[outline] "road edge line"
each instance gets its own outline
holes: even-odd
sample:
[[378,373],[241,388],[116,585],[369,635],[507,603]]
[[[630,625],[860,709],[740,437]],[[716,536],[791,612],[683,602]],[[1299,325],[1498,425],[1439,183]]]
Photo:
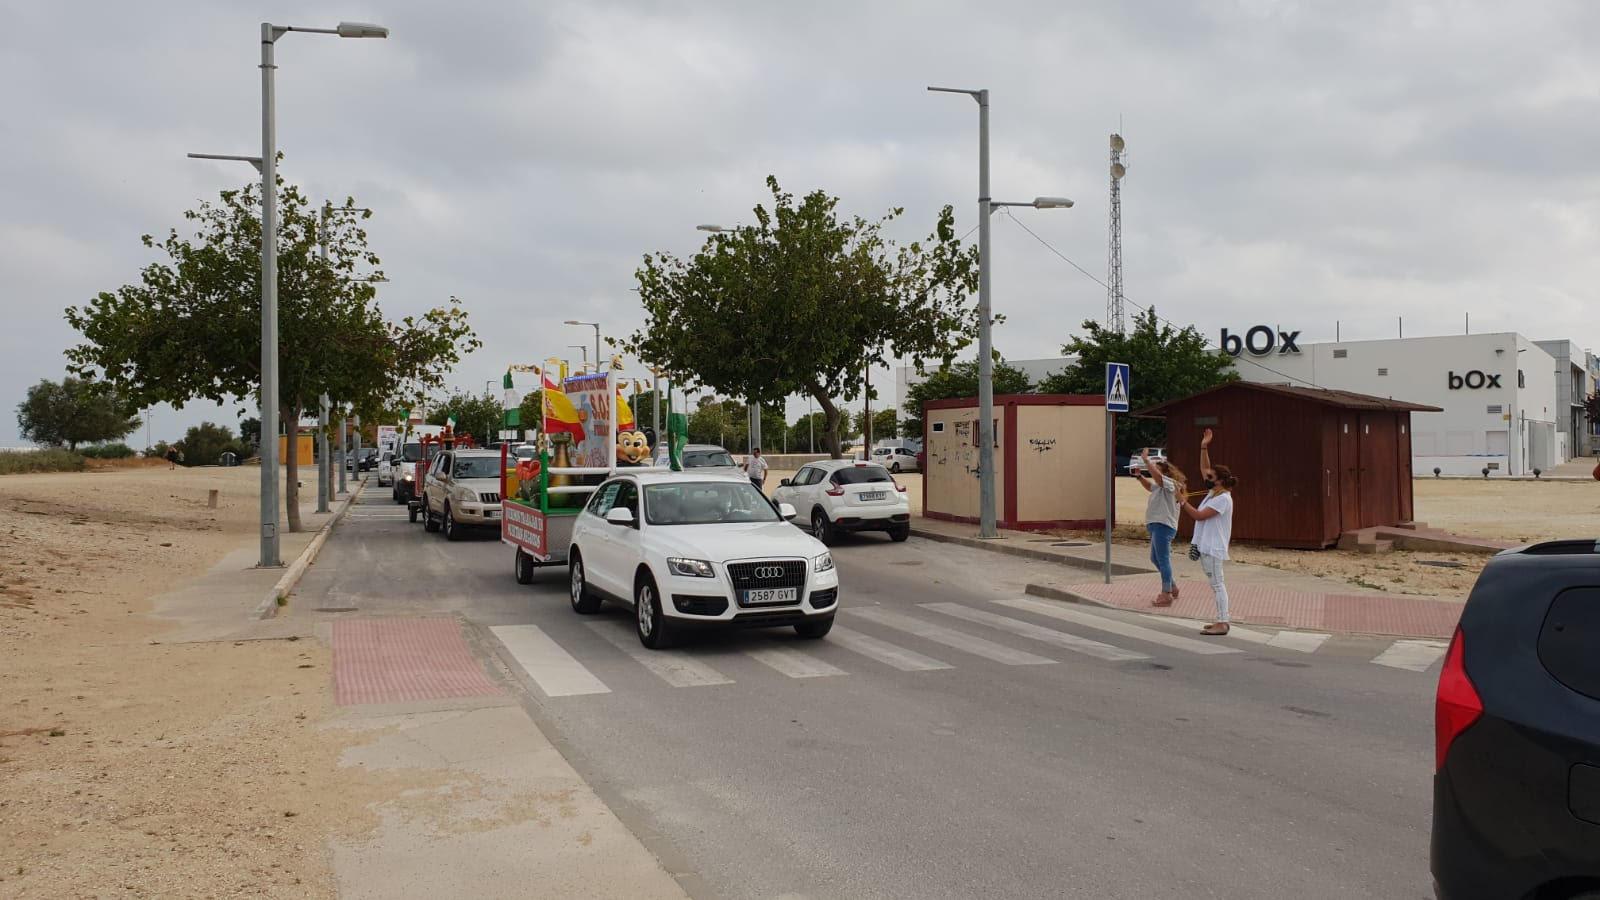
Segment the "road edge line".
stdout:
[[342,519],[366,484],[363,478],[360,490],[350,492],[330,519],[319,529],[317,534],[273,587],[253,609],[250,618],[256,620],[263,620],[274,618],[289,595],[315,559],[337,523]]

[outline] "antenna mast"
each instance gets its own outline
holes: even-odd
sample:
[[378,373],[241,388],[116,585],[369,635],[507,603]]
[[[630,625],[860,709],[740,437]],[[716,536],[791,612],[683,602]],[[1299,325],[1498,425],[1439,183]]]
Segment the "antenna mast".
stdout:
[[1125,333],[1122,245],[1122,226],[1120,184],[1126,172],[1122,159],[1125,142],[1120,134],[1114,133],[1110,135],[1110,214],[1108,252],[1108,294],[1105,321],[1105,326],[1119,334]]

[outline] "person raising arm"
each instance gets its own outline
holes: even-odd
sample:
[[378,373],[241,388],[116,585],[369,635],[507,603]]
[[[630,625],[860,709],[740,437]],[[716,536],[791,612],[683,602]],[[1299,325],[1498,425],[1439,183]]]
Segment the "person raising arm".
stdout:
[[1224,578],[1224,562],[1229,558],[1228,547],[1230,542],[1234,508],[1232,492],[1239,482],[1227,465],[1213,465],[1209,455],[1209,448],[1214,436],[1212,429],[1208,428],[1203,431],[1200,452],[1200,465],[1208,492],[1198,507],[1190,504],[1185,496],[1182,501],[1182,508],[1195,522],[1193,540],[1213,592],[1217,610],[1217,619],[1202,629],[1202,634],[1213,636],[1229,634],[1229,601]]

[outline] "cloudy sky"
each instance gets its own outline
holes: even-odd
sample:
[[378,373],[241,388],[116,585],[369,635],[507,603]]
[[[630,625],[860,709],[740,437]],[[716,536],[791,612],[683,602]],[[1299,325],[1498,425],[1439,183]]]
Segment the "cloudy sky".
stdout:
[[[563,319],[597,319],[611,335],[636,325],[632,272],[645,251],[692,252],[698,222],[747,223],[769,172],[795,193],[823,187],[863,216],[904,205],[903,239],[921,237],[942,205],[955,203],[962,232],[976,222],[976,105],[964,97],[926,94],[929,83],[992,90],[993,195],[1002,200],[1061,193],[1078,201],[1074,210],[1019,210],[1016,217],[1067,257],[1104,279],[1107,223],[1107,134],[1121,127],[1129,145],[1124,215],[1127,297],[1204,331],[1280,323],[1310,339],[1392,337],[1402,316],[1407,335],[1457,333],[1468,311],[1475,331],[1506,330],[1600,346],[1594,300],[1600,281],[1600,66],[1593,55],[1600,5],[1586,2],[1152,2],[472,3],[46,3],[4,0],[0,55],[5,114],[0,130],[1,445],[18,442],[12,411],[30,383],[63,375],[62,351],[76,340],[61,310],[130,281],[150,258],[137,237],[178,224],[184,210],[251,175],[246,165],[188,161],[185,152],[259,153],[258,22],[330,27],[341,17],[389,25],[387,42],[291,34],[278,43],[278,121],[283,175],[318,197],[353,197],[378,211],[368,231],[391,279],[379,299],[392,318],[461,296],[486,343],[449,380],[477,391],[506,368],[593,339]],[[994,302],[1007,316],[995,344],[1010,358],[1053,356],[1081,320],[1103,314],[1106,292],[1001,214],[994,226]],[[233,424],[235,412],[204,405],[154,411],[152,437],[173,438],[203,417]]]

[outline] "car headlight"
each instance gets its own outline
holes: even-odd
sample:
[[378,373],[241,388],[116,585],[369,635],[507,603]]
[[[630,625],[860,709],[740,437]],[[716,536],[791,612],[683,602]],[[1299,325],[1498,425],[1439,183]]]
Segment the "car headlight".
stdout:
[[714,570],[708,561],[698,559],[680,558],[668,558],[667,562],[670,570],[673,574],[681,576],[710,578],[715,577]]
[[408,482],[413,481],[413,475],[409,474],[403,475],[403,480]]
[[816,573],[826,572],[834,569],[834,563],[830,553],[826,553],[813,559],[813,571]]

